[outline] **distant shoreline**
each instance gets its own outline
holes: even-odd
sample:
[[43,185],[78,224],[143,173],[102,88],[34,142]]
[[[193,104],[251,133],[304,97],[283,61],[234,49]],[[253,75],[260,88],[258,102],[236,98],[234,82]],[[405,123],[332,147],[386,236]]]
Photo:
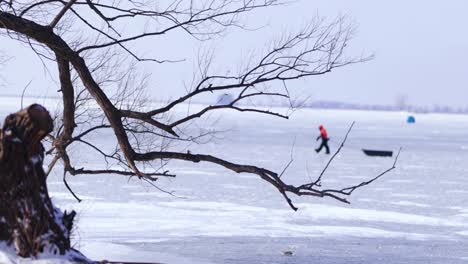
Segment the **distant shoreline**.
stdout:
[[[312,102],[306,103],[304,105],[297,108],[302,109],[341,110],[352,110],[373,111],[396,112],[405,112],[419,114],[441,113],[442,114],[468,114],[468,107],[463,108],[461,107],[456,108],[448,106],[435,105],[430,107],[426,106],[420,106],[410,105],[403,107],[398,107],[390,105],[382,105],[360,104],[332,101],[316,101]],[[22,98],[29,99],[40,99],[61,100],[61,96],[41,95],[26,95]],[[259,103],[254,105],[257,107],[282,107],[289,108],[289,105],[275,103],[271,104]],[[0,94],[0,98],[15,98],[20,99],[22,95],[6,94]],[[216,103],[202,102],[192,102],[192,104],[209,105],[213,105]],[[152,101],[152,103],[159,104],[164,104],[168,102],[160,101]],[[246,106],[246,105],[240,104]]]

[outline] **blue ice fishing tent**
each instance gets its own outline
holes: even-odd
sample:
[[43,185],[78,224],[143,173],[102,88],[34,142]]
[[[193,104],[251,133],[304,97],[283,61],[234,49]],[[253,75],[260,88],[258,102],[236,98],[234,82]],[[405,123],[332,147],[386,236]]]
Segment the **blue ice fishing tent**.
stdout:
[[410,115],[409,117],[408,115],[407,122],[408,123],[415,123],[416,121],[414,116]]

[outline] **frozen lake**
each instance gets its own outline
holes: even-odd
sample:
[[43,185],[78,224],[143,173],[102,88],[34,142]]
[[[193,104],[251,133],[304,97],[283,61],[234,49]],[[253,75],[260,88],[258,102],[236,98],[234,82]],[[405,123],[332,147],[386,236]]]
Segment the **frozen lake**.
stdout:
[[[49,189],[54,200],[62,209],[76,209],[78,214],[73,243],[87,256],[94,259],[149,261],[168,263],[432,263],[468,263],[468,183],[465,179],[468,169],[465,163],[468,159],[468,115],[416,114],[416,124],[406,125],[407,113],[324,110],[299,110],[288,121],[253,114],[245,115],[226,111],[216,126],[227,131],[222,134],[224,139],[204,145],[191,145],[188,149],[193,153],[213,154],[234,162],[256,165],[280,172],[289,161],[292,148],[294,161],[283,177],[286,182],[299,183],[318,176],[330,156],[315,153],[318,125],[322,124],[328,129],[332,153],[336,150],[352,121],[357,121],[344,148],[324,176],[323,183],[324,187],[343,187],[361,182],[391,167],[394,159],[366,157],[360,148],[403,149],[396,169],[373,184],[356,191],[350,198],[350,205],[329,199],[291,197],[299,208],[297,212],[292,211],[278,192],[271,186],[254,175],[233,173],[218,166],[202,163],[172,162],[166,167],[178,176],[174,179],[162,179],[157,182],[158,187],[175,193],[175,197],[159,191],[146,183],[120,176],[85,176],[69,177],[70,186],[84,201],[78,204],[65,188],[59,171],[48,178]],[[89,166],[99,166],[100,161],[91,158],[90,149],[76,149],[73,154]],[[100,134],[93,139],[107,144],[110,135]],[[2,116],[15,108],[2,107]],[[293,256],[283,256],[283,251],[293,251]]]

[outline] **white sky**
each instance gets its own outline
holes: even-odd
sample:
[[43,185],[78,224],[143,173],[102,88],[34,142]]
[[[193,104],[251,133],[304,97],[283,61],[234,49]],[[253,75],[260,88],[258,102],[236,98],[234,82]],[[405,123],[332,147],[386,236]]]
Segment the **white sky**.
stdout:
[[[215,48],[219,65],[235,69],[235,65],[242,60],[247,52],[253,48],[262,48],[268,40],[280,35],[281,31],[297,29],[317,14],[330,17],[345,14],[352,18],[358,26],[357,35],[351,46],[351,50],[357,54],[364,52],[372,52],[377,56],[373,61],[340,69],[324,77],[309,79],[292,84],[297,93],[311,95],[314,100],[330,100],[369,104],[394,104],[398,95],[407,95],[409,103],[419,105],[450,105],[458,107],[467,106],[468,90],[465,86],[468,82],[468,37],[466,33],[468,1],[462,0],[439,1],[431,0],[396,0],[390,1],[360,0],[325,0],[319,1],[301,0],[284,7],[278,7],[252,14],[245,18],[246,24],[255,27],[267,25],[263,30],[242,33],[236,29],[222,41],[218,40],[212,43],[204,43],[204,48]],[[154,49],[158,49],[158,53],[173,59],[187,58],[187,61],[174,65],[153,65],[145,67],[146,71],[153,73],[152,84],[149,88],[151,93],[156,97],[160,95],[164,98],[180,95],[184,90],[183,83],[190,81],[193,63],[192,59],[196,56],[199,44],[176,35],[147,41],[144,46],[139,46],[141,54],[151,54]],[[57,86],[43,69],[42,65],[35,55],[27,48],[5,38],[0,38],[0,51],[12,57],[7,65],[0,68],[2,94],[19,94],[29,80],[33,82],[27,93],[46,97],[56,95]],[[52,74],[56,74],[56,69],[52,66],[50,70]]]

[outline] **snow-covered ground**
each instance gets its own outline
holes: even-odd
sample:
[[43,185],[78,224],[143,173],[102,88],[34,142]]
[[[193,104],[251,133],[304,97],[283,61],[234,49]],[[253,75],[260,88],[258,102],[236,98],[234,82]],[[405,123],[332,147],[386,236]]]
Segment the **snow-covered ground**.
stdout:
[[[352,121],[357,121],[344,148],[324,176],[323,187],[344,187],[369,178],[392,166],[393,158],[366,157],[360,148],[392,149],[403,148],[396,169],[378,181],[357,191],[350,198],[351,206],[329,199],[291,197],[300,210],[293,212],[274,188],[254,175],[233,173],[217,166],[204,163],[172,162],[167,168],[177,175],[177,179],[162,179],[157,182],[158,187],[175,192],[176,197],[168,195],[143,182],[115,175],[69,177],[70,186],[84,201],[78,204],[65,188],[59,172],[51,176],[48,183],[53,200],[62,209],[76,209],[78,213],[73,242],[84,254],[93,259],[126,260],[171,263],[454,263],[468,263],[468,182],[465,178],[468,170],[468,116],[429,114],[416,114],[416,124],[406,124],[407,113],[324,110],[299,110],[288,121],[254,114],[246,115],[226,111],[216,125],[221,129],[230,129],[223,134],[224,139],[205,145],[193,145],[189,148],[192,153],[208,153],[239,163],[256,165],[279,171],[288,163],[292,149],[294,161],[283,177],[287,182],[300,183],[318,175],[330,156],[314,153],[319,124],[325,125],[331,138],[332,151],[336,150]],[[98,166],[97,161],[88,157],[89,149],[76,149],[75,154],[89,166]],[[2,116],[16,109],[6,103],[0,110]],[[106,143],[110,137],[104,133],[99,140]],[[283,251],[293,251],[293,256],[283,256]]]

